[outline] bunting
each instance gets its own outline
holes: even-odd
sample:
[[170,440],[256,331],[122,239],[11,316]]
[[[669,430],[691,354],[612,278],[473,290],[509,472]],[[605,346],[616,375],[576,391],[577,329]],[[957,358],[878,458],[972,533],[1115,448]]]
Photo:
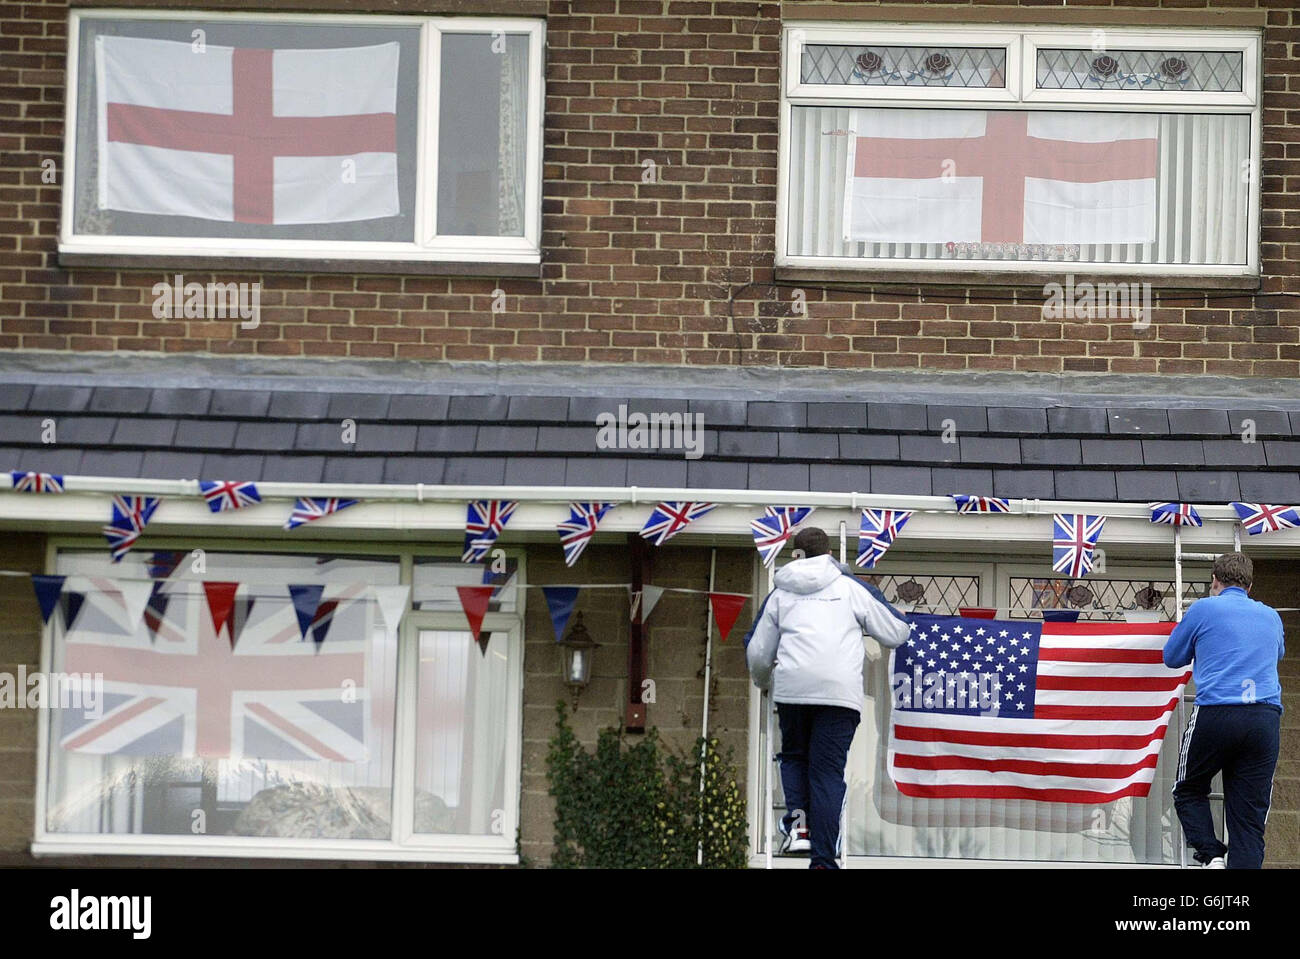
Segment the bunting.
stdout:
[[1075,578],[1081,577],[1093,569],[1093,553],[1102,531],[1105,521],[1105,517],[1083,514],[1055,514],[1053,520],[1054,535],[1053,544],[1053,570]]
[[221,481],[199,481],[199,487],[208,506],[212,513],[237,510],[260,503],[261,497],[254,482]]
[[481,561],[496,541],[511,517],[517,505],[516,501],[492,500],[471,501],[468,505],[465,537],[462,558],[462,562],[473,563]]
[[661,546],[695,520],[716,508],[716,504],[692,502],[660,502],[651,513],[640,532],[641,536],[649,540],[656,546]]
[[720,642],[725,643],[741,611],[749,597],[745,594],[736,594],[716,592],[710,592],[709,599],[714,618],[719,630]]
[[103,527],[103,532],[110,545],[113,563],[120,562],[138,539],[141,533],[149,522],[160,501],[158,498],[141,496],[119,496],[112,498],[112,516],[109,524]]
[[1295,506],[1286,506],[1237,502],[1230,504],[1239,516],[1243,526],[1251,536],[1267,532],[1273,532],[1281,529],[1300,527],[1300,517]]
[[482,655],[486,656],[488,637],[481,637],[481,626],[493,594],[493,586],[457,586],[457,591],[469,628],[473,641],[478,644]]
[[641,590],[632,591],[629,586],[630,598],[630,622],[646,622],[665,591],[664,587],[649,585],[644,585]]
[[303,497],[298,499],[290,516],[283,528],[287,530],[291,530],[357,504],[359,500],[334,498],[315,498]]
[[956,494],[951,497],[955,502],[958,513],[1006,513],[1010,512],[1009,500],[1004,498],[984,497],[961,494]]
[[562,642],[564,631],[573,612],[579,591],[578,587],[547,586],[542,588],[543,593],[550,615],[557,642]]
[[774,507],[770,506],[765,508],[765,515],[751,521],[751,530],[756,547],[765,566],[770,566],[793,534],[793,527],[808,517],[814,510],[810,507]]
[[570,506],[570,517],[564,522],[558,524],[557,528],[564,553],[566,566],[573,567],[591,540],[602,518],[615,504],[606,502],[572,502]]
[[401,620],[409,605],[410,585],[389,585],[385,586],[373,585],[371,590],[387,630],[391,632],[396,630],[400,625]]
[[306,640],[308,632],[312,626],[321,603],[324,590],[323,584],[306,584],[304,585],[289,585],[288,589],[299,626],[301,639]]
[[48,624],[53,611],[57,604],[61,595],[66,577],[58,575],[45,575],[33,574],[31,578],[32,584],[42,616],[43,623]]
[[234,626],[231,622],[231,615],[234,609],[235,595],[239,587],[237,582],[206,581],[202,584],[215,634],[219,637],[223,629],[227,629],[228,636],[232,649],[235,647],[236,639]]
[[1150,503],[1151,523],[1180,526],[1202,527],[1202,520],[1192,504],[1182,503],[1165,502],[1161,503]]
[[30,471],[11,471],[12,486],[15,492],[38,493],[64,493],[64,479],[62,475]]
[[914,511],[874,509],[863,509],[860,524],[859,547],[855,565],[866,568],[874,568],[897,537],[902,528],[910,518]]

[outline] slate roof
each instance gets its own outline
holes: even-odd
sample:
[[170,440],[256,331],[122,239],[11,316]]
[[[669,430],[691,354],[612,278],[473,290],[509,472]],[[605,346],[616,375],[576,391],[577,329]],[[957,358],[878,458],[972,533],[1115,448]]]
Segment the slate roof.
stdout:
[[[285,377],[279,386],[243,388],[226,377],[218,387],[111,385],[115,379],[98,374],[70,382],[21,382],[0,376],[0,468],[112,477],[253,479],[299,482],[622,486],[925,494],[965,493],[1050,499],[1300,502],[1300,402],[1294,410],[1140,405],[1063,405],[1001,393],[999,406],[889,400],[884,393],[859,401],[783,400],[763,391],[716,396],[634,397],[575,395],[552,386],[549,393],[448,389],[419,383],[421,392],[337,390],[309,377]],[[675,450],[602,450],[597,447],[596,414],[616,411],[621,403],[631,411],[703,413],[705,429],[704,456],[692,460]],[[358,424],[354,447],[342,444],[340,422],[348,418]],[[55,419],[58,444],[41,443],[42,420]],[[1240,436],[1245,420],[1253,420],[1258,442],[1243,443]],[[951,423],[957,441],[945,444],[940,434]]]

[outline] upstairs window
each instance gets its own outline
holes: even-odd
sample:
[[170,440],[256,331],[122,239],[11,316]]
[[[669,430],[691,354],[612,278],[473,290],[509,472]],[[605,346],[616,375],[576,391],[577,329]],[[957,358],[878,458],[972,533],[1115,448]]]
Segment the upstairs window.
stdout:
[[777,263],[787,267],[932,270],[1079,270],[1149,274],[1253,275],[1258,273],[1259,35],[1255,32],[1008,29],[845,28],[793,24],[785,32]]
[[543,26],[539,21],[356,16],[129,13],[74,13],[71,23],[67,154],[61,253],[186,254],[228,257],[539,262]]

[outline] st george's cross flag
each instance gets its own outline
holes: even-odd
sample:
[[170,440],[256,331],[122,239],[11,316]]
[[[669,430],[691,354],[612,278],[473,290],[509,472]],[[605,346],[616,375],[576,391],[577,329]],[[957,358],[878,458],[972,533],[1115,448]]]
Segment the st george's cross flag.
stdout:
[[695,502],[669,502],[665,501],[658,504],[651,513],[640,532],[641,536],[649,540],[656,546],[660,546],[695,520],[716,508],[716,504]]
[[63,475],[26,471],[11,471],[12,489],[17,492],[38,493],[64,493]]
[[883,108],[852,110],[843,212],[844,240],[872,242],[999,242],[1041,244],[1144,243],[1155,240],[1157,211],[1158,116],[1138,114],[997,110],[928,110]]
[[889,775],[900,792],[910,797],[1016,799],[1071,803],[1107,803],[1122,797],[1148,795],[1170,719],[1191,673],[1164,667],[1161,650],[1175,624],[1109,622],[1061,623],[1021,620],[991,620],[912,614],[910,639],[890,654],[892,702],[888,755]]
[[291,530],[303,525],[310,523],[357,504],[359,500],[330,497],[326,498],[300,497],[296,502],[290,516],[284,525],[284,530]]
[[616,504],[605,502],[572,502],[570,506],[570,515],[567,520],[557,525],[565,558],[566,566],[572,567],[590,542],[602,518]]
[[516,501],[488,501],[472,501],[468,504],[465,537],[461,562],[474,563],[481,561],[495,542],[511,517],[517,506]]
[[1157,524],[1198,527],[1202,527],[1202,520],[1192,504],[1169,502],[1149,503],[1151,511],[1151,523]]
[[400,44],[394,43],[324,49],[269,49],[223,46],[138,37],[98,36],[95,41],[98,111],[98,203],[101,209],[255,224],[335,223],[398,216],[397,101]]
[[135,543],[151,519],[160,502],[160,498],[140,496],[114,496],[112,500],[110,522],[103,527],[103,532],[110,545],[113,563],[120,562]]
[[914,511],[875,509],[864,509],[860,520],[859,547],[855,565],[870,569],[877,564],[898,536],[899,532],[910,518]]
[[200,489],[209,508],[214,513],[241,509],[261,502],[261,497],[254,482],[226,481],[199,481]]
[[1010,511],[1009,500],[1005,498],[985,497],[961,494],[954,494],[952,497],[959,513],[982,513],[991,512],[1006,513]]
[[1085,514],[1055,514],[1053,518],[1053,570],[1074,578],[1082,577],[1093,569],[1093,554],[1105,523],[1105,517]]
[[1300,527],[1300,510],[1293,506],[1287,506],[1237,502],[1233,501],[1231,505],[1237,513],[1244,527],[1251,536],[1267,532],[1273,532],[1286,528]]

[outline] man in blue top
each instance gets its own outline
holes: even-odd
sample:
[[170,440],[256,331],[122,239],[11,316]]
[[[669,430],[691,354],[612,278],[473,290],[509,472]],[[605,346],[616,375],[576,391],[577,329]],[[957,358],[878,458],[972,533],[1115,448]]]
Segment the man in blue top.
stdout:
[[[1181,744],[1177,780],[1173,789],[1175,808],[1196,860],[1209,868],[1261,868],[1264,857],[1264,835],[1280,741],[1281,693],[1277,662],[1284,654],[1283,626],[1276,610],[1247,596],[1253,582],[1253,564],[1246,555],[1236,552],[1219,555],[1214,564],[1210,595],[1192,604],[1163,647],[1164,664],[1177,669],[1192,663],[1196,691],[1195,704]],[[1211,780],[1220,771],[1223,776],[1227,846],[1216,837],[1208,800]]]

